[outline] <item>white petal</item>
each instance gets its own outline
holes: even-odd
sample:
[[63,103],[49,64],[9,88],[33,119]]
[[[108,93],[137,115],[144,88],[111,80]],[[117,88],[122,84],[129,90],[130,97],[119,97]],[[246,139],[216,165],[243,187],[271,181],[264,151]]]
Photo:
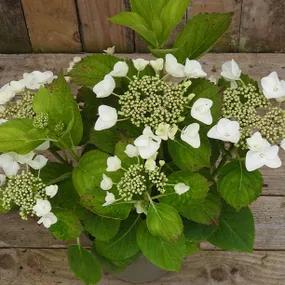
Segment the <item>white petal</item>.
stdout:
[[45,188],[46,195],[50,197],[51,198],[52,198],[57,194],[58,190],[58,185],[50,185],[46,187]]
[[111,128],[112,127],[117,123],[118,117],[117,111],[115,108],[108,106],[104,105],[100,105],[98,109],[99,117],[96,122],[95,125],[94,129],[98,131]]
[[147,212],[145,207],[143,203],[141,202],[143,201],[139,201],[135,203],[134,206],[136,210],[137,214],[142,214],[142,213],[146,214]]
[[6,104],[8,102],[14,97],[15,97],[16,93],[12,87],[8,84],[6,84],[0,88],[0,105]]
[[105,50],[102,50],[107,54],[113,55],[115,52],[115,46],[111,46],[113,47],[109,47]]
[[231,81],[239,80],[241,75],[241,71],[237,63],[233,59],[230,61],[225,62],[222,66],[222,69],[221,76],[223,76],[226,80]]
[[212,124],[213,120],[210,110],[213,104],[213,101],[209,99],[205,98],[200,98],[196,101],[195,101],[191,109],[191,116],[195,119],[204,123],[208,125]]
[[33,158],[35,155],[35,153],[34,152],[30,152],[30,153],[23,155],[18,154],[14,153],[13,154],[15,160],[21,164],[26,164],[30,162]]
[[270,146],[269,142],[266,139],[262,138],[262,136],[260,132],[255,132],[250,138],[246,139],[247,143],[249,149],[253,151],[262,151],[266,148]]
[[38,199],[36,200],[36,204],[33,208],[33,210],[38,217],[41,217],[47,214],[51,211],[51,205],[49,201],[48,200]]
[[131,144],[128,144],[126,147],[125,151],[124,151],[127,155],[128,157],[133,158],[133,157],[137,157],[139,153],[138,154],[138,150],[137,147]]
[[107,206],[113,204],[116,200],[114,194],[107,191],[105,198],[105,204],[104,202],[103,206]]
[[267,99],[276,98],[281,98],[285,96],[285,86],[283,82],[279,79],[277,72],[273,72],[268,75],[269,76],[264,77],[261,79],[261,83],[262,89],[264,94]]
[[133,59],[132,61],[133,63],[135,68],[139,71],[141,71],[145,69],[146,67],[150,62],[147,60],[140,58],[136,59]]
[[11,80],[10,85],[15,92],[15,93],[19,93],[23,91],[24,91],[25,87],[26,87],[25,85],[25,81],[22,79],[18,81],[12,81]]
[[160,123],[157,128],[155,134],[163,140],[168,140],[168,136],[170,128],[170,125],[166,123]]
[[171,54],[167,54],[165,58],[165,69],[167,73],[174,77],[181,78],[185,77],[184,68],[184,67],[182,64],[178,63],[177,59]]
[[185,69],[184,69],[186,77],[191,78],[202,78],[207,76],[207,73],[204,72],[200,63],[196,60],[189,60],[187,57],[185,65]]
[[125,77],[128,73],[129,68],[126,62],[122,61],[117,62],[114,66],[113,69],[110,73],[111,76],[116,77]]
[[181,195],[189,191],[190,189],[190,187],[184,183],[177,183],[174,187],[175,192],[179,195]]
[[36,170],[42,169],[47,164],[48,160],[47,158],[42,155],[37,155],[33,160],[27,163],[29,166]]
[[38,151],[44,151],[49,149],[50,147],[50,141],[46,140],[48,141],[46,141],[40,145],[34,150]]
[[156,168],[156,164],[155,160],[154,160],[150,158],[151,159],[147,159],[146,163],[145,161],[145,166],[144,166],[146,170],[150,171],[154,171]]
[[38,224],[43,224],[44,226],[44,227],[48,228],[52,225],[56,223],[58,219],[57,218],[52,212],[50,212],[40,218],[38,222]]
[[181,137],[182,141],[186,142],[194,148],[199,148],[201,144],[200,140],[199,131],[200,127],[199,124],[195,123],[193,123],[183,129],[181,133]]
[[4,119],[0,119],[0,125],[1,125],[7,122],[9,120]]
[[9,154],[4,154],[0,155],[0,168],[1,166],[6,176],[8,176],[8,177],[17,175],[18,172],[20,168],[19,164],[15,160],[12,153],[7,153]]
[[155,60],[152,60],[151,59],[150,64],[155,71],[158,72],[162,70],[163,70],[164,64],[164,60],[163,58],[159,58]]
[[271,168],[277,168],[281,167],[282,163],[281,160],[278,155],[279,149],[279,147],[275,145],[274,145],[272,146],[271,146],[265,150],[265,154],[266,160],[265,165]]
[[280,144],[281,147],[284,151],[285,149],[285,139],[283,139]]
[[102,181],[101,179],[100,187],[101,189],[106,191],[111,189],[113,186],[113,182],[111,178],[104,174],[103,173]]
[[104,98],[110,96],[113,92],[116,86],[116,85],[115,81],[111,75],[107,74],[102,81],[101,81],[94,86],[93,91],[95,93],[97,98]]
[[5,184],[6,180],[6,175],[2,174],[0,174],[0,186],[3,186]]
[[121,160],[116,156],[111,156],[113,157],[108,157],[107,162],[107,169],[105,169],[109,172],[114,172],[120,169],[121,167]]
[[253,171],[258,169],[264,166],[265,163],[263,158],[261,157],[260,157],[259,153],[252,151],[248,151],[246,155],[246,161],[245,159],[246,169],[249,171]]

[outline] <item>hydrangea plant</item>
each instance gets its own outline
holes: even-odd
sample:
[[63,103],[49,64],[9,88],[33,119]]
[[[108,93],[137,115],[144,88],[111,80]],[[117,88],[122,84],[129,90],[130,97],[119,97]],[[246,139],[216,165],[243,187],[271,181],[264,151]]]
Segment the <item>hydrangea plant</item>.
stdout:
[[[114,48],[107,49],[106,53],[74,58],[66,72],[56,76],[50,71],[25,73],[22,79],[9,82],[0,89],[0,166],[2,170],[0,177],[0,212],[17,210],[23,219],[36,217],[57,239],[76,241],[68,250],[70,269],[86,284],[96,284],[100,280],[102,270],[121,271],[142,254],[156,266],[169,271],[179,271],[185,257],[198,251],[200,242],[207,241],[223,250],[252,251],[254,241],[254,222],[249,206],[261,194],[263,182],[259,169],[264,166],[275,168],[281,167],[279,148],[285,149],[285,113],[281,102],[285,100],[285,81],[280,80],[276,72],[262,78],[260,84],[244,74],[234,60],[222,64],[221,78],[215,80],[207,75],[197,58],[213,46],[230,24],[231,14],[204,14],[193,16],[170,48],[167,44],[170,34],[181,19],[190,1],[169,0],[151,1],[131,0],[132,11],[121,13],[111,18],[111,22],[131,27],[146,41],[153,56],[150,60],[140,58],[128,59],[114,55]],[[93,243],[92,249],[86,249],[80,243],[80,237],[84,232]]]

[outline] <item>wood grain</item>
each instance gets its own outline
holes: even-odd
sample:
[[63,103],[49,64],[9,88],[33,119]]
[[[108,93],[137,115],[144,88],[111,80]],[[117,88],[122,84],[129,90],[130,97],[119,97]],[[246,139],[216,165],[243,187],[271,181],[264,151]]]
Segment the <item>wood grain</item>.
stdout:
[[100,52],[109,47],[115,45],[117,52],[134,52],[134,36],[132,31],[121,26],[115,25],[109,22],[108,17],[112,16],[129,8],[126,0],[77,0],[78,7],[81,23],[82,36],[84,49],[85,51]]
[[200,13],[229,12],[234,12],[233,16],[232,23],[229,29],[225,34],[219,41],[214,48],[213,51],[220,52],[234,52],[238,51],[239,41],[241,11],[242,9],[242,0],[210,0],[212,1],[204,0],[193,0],[188,10],[188,19],[191,19],[191,17]]
[[40,52],[76,52],[81,51],[81,45],[77,17],[76,8],[74,0],[22,0],[23,7],[31,41],[33,51]]
[[0,1],[0,52],[5,53],[21,53],[30,52],[31,50],[30,42],[26,27],[25,20],[21,5],[21,0],[7,0],[3,1]]
[[241,22],[240,47],[240,51],[263,52],[273,51],[280,52],[285,52],[285,19],[284,15],[285,9],[285,4],[284,0],[243,0],[243,4]]
[[[208,251],[204,251],[187,258],[180,273],[168,273],[156,282],[140,283],[146,285],[215,285],[283,285],[285,282],[285,252],[267,251],[256,251],[252,253],[237,253]],[[0,279],[1,285],[53,285],[57,284],[68,285],[79,285],[83,284],[75,278],[69,270],[66,255],[66,250],[62,249],[0,249]],[[99,285],[130,285],[130,283],[120,280],[110,274],[105,274],[105,276]]]

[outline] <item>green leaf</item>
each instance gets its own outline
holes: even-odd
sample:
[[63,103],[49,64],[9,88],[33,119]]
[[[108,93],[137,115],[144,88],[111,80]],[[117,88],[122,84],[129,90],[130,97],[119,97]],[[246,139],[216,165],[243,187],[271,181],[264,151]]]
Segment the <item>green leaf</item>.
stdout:
[[213,118],[213,122],[215,122],[219,120],[221,116],[222,97],[220,93],[220,88],[211,82],[209,80],[200,78],[201,79],[192,79],[192,83],[189,89],[189,92],[193,93],[196,95],[193,99],[191,103],[195,103],[199,98],[205,98],[209,99],[213,101],[213,105],[211,109],[211,113]]
[[47,140],[47,136],[45,132],[41,130],[35,129],[33,126],[33,121],[29,119],[18,119],[14,120],[11,120],[5,123],[0,125],[0,152],[16,152],[22,154],[28,153]]
[[144,221],[140,223],[137,232],[137,242],[139,247],[146,258],[155,265],[165,270],[172,271],[176,271],[176,272],[180,271],[184,256],[185,256],[186,250],[185,240],[183,235],[177,240],[173,242],[168,242],[162,238],[151,235]]
[[95,256],[89,251],[78,245],[73,245],[68,247],[68,259],[70,268],[76,276],[76,277],[80,279],[87,285],[92,285],[97,283],[100,281],[102,273],[101,272],[101,268],[100,264]]
[[188,219],[198,223],[205,224],[210,224],[215,223],[219,216],[221,208],[221,202],[218,196],[212,193],[209,193],[207,197],[205,199],[197,200],[193,200],[189,203],[184,205],[181,205],[179,211],[181,215]]
[[[83,133],[83,127],[80,113],[77,104],[72,95],[71,90],[64,78],[61,74],[49,87],[45,88],[41,88],[34,97],[33,102],[34,111],[38,114],[43,113],[49,114],[48,115],[49,122],[48,127],[51,137],[56,137],[60,141],[57,146],[64,147],[72,147],[78,145],[82,137]],[[63,123],[65,128],[60,138],[54,135],[55,126],[59,123]]]
[[192,147],[188,144],[184,142],[179,139],[173,141],[169,140],[168,143],[168,148],[170,155],[174,162],[181,170],[190,171],[196,171],[202,168],[206,167],[210,167],[211,148],[208,139],[205,137],[201,137],[201,146],[197,149]]
[[122,25],[128,27],[132,29],[136,32],[149,44],[154,47],[158,47],[158,40],[156,37],[155,33],[149,28],[148,24],[143,17],[138,14],[134,12],[122,12],[110,18],[110,21],[115,24]]
[[263,179],[261,173],[258,171],[248,172],[245,167],[244,162],[238,161],[233,161],[224,166],[220,171],[218,175],[218,181],[217,185],[218,187],[218,191],[225,201],[230,205],[237,210],[241,209],[240,208],[248,206],[251,202],[255,201],[261,193],[263,185]]
[[206,241],[217,228],[217,226],[215,225],[207,225],[196,223],[186,220],[184,222],[184,230],[185,238],[193,242],[199,243],[203,241]]
[[176,209],[166,204],[160,203],[158,204],[151,205],[148,209],[146,222],[149,231],[152,235],[160,237],[165,240],[170,242],[179,239],[183,231],[183,224],[179,214]]
[[160,44],[162,45],[166,42],[170,35],[170,34],[174,28],[178,25],[186,11],[190,3],[190,0],[179,0],[181,1],[173,0],[168,0],[166,4],[163,7],[161,11],[160,19],[162,24],[162,32],[159,38],[160,40]]
[[53,162],[49,161],[45,167],[41,169],[40,173],[40,177],[44,183],[48,185],[53,184],[63,181],[71,177],[72,173],[72,167],[69,165]]
[[97,240],[95,242],[95,248],[98,253],[103,256],[112,261],[126,260],[133,257],[139,252],[139,248],[137,244],[136,237],[136,233],[137,227],[139,220],[139,216],[135,215],[131,215],[129,218],[121,223],[120,229],[116,236],[111,240],[106,242]]
[[[74,169],[73,174],[73,180],[74,186],[78,193],[81,199],[81,204],[89,210],[96,214],[107,218],[124,219],[128,217],[132,204],[114,204],[104,207],[103,205],[105,201],[106,192],[100,188],[100,183],[102,179],[103,173],[112,178],[113,182],[118,182],[123,173],[122,171],[112,172],[106,172],[107,162],[108,155],[107,154],[97,150],[93,150],[95,151],[90,151],[83,155],[79,162],[78,166]],[[116,189],[112,190],[116,197]]]
[[103,241],[107,241],[113,238],[118,232],[120,225],[120,221],[118,220],[105,218],[100,216],[97,216],[89,212],[84,215],[84,217],[82,221],[85,230],[98,240]]
[[233,250],[250,252],[253,250],[254,238],[254,222],[252,214],[249,208],[243,208],[238,212],[229,206],[225,205],[224,206],[221,213],[218,229],[212,234],[208,240],[210,242],[216,246],[226,250]]
[[113,128],[111,129],[110,129],[99,131],[92,130],[90,133],[88,143],[93,144],[99,149],[105,152],[112,154],[114,153],[115,147],[118,140],[118,135],[117,131]]
[[179,48],[175,55],[176,55],[180,62],[184,62],[186,58],[194,59],[198,57],[212,48],[212,47],[228,28],[231,22],[232,13],[214,13],[210,14],[200,14],[192,17],[180,34],[178,36],[174,44],[174,48]]
[[89,56],[84,58],[78,63],[74,67],[69,74],[71,77],[73,82],[81,86],[92,87],[100,81],[103,80],[104,76],[112,71],[113,67],[120,59],[114,56],[105,54],[97,54]]
[[130,165],[138,163],[137,162],[137,157],[132,158],[128,157],[126,153],[125,152],[126,146],[129,144],[133,144],[133,140],[131,139],[123,138],[116,144],[115,149],[115,155],[117,155],[120,159],[124,168],[128,168]]
[[72,211],[66,210],[62,210],[54,209],[54,213],[59,221],[50,227],[51,232],[57,239],[62,240],[73,240],[80,236],[80,235],[82,231],[82,226],[78,218],[74,212]]
[[[208,182],[206,178],[201,175],[197,173],[192,173],[188,171],[178,171],[174,172],[168,176],[168,184],[165,188],[166,192],[164,193],[169,195],[162,198],[161,199],[162,202],[172,205],[177,208],[181,206],[190,202],[194,199],[203,199],[207,196],[209,188]],[[178,183],[184,183],[190,187],[189,191],[181,195],[176,194],[173,185]]]

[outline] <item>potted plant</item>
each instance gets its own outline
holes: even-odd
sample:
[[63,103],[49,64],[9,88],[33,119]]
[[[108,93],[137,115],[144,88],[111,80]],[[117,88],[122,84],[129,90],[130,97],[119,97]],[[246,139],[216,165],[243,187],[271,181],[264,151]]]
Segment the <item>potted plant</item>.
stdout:
[[[167,46],[169,36],[181,19],[189,4],[189,0],[171,0],[149,1],[131,0],[132,11],[113,16],[110,21],[134,29],[146,42],[153,56],[149,59],[136,58],[132,60],[113,55],[114,49],[108,49],[106,54],[96,54],[81,58],[75,57],[65,74],[54,75],[51,71],[25,73],[22,79],[10,82],[0,88],[0,166],[4,173],[0,175],[0,208],[2,213],[16,209],[24,220],[33,216],[58,239],[77,241],[67,249],[70,268],[86,285],[99,283],[103,270],[111,271],[133,281],[143,281],[136,270],[140,270],[149,280],[165,271],[179,271],[185,257],[198,251],[200,242],[207,241],[223,250],[251,251],[254,243],[254,223],[249,204],[257,199],[262,190],[262,176],[258,169],[264,166],[275,168],[282,166],[278,154],[280,147],[285,149],[285,113],[281,103],[285,98],[285,84],[275,72],[261,79],[260,84],[244,74],[234,60],[223,63],[220,79],[208,78],[197,58],[211,48],[227,29],[231,21],[231,14],[202,14],[193,17],[179,34],[171,47]],[[86,248],[79,243],[82,232],[86,234],[92,242],[92,248]],[[129,276],[130,272],[135,273],[135,277]]]

